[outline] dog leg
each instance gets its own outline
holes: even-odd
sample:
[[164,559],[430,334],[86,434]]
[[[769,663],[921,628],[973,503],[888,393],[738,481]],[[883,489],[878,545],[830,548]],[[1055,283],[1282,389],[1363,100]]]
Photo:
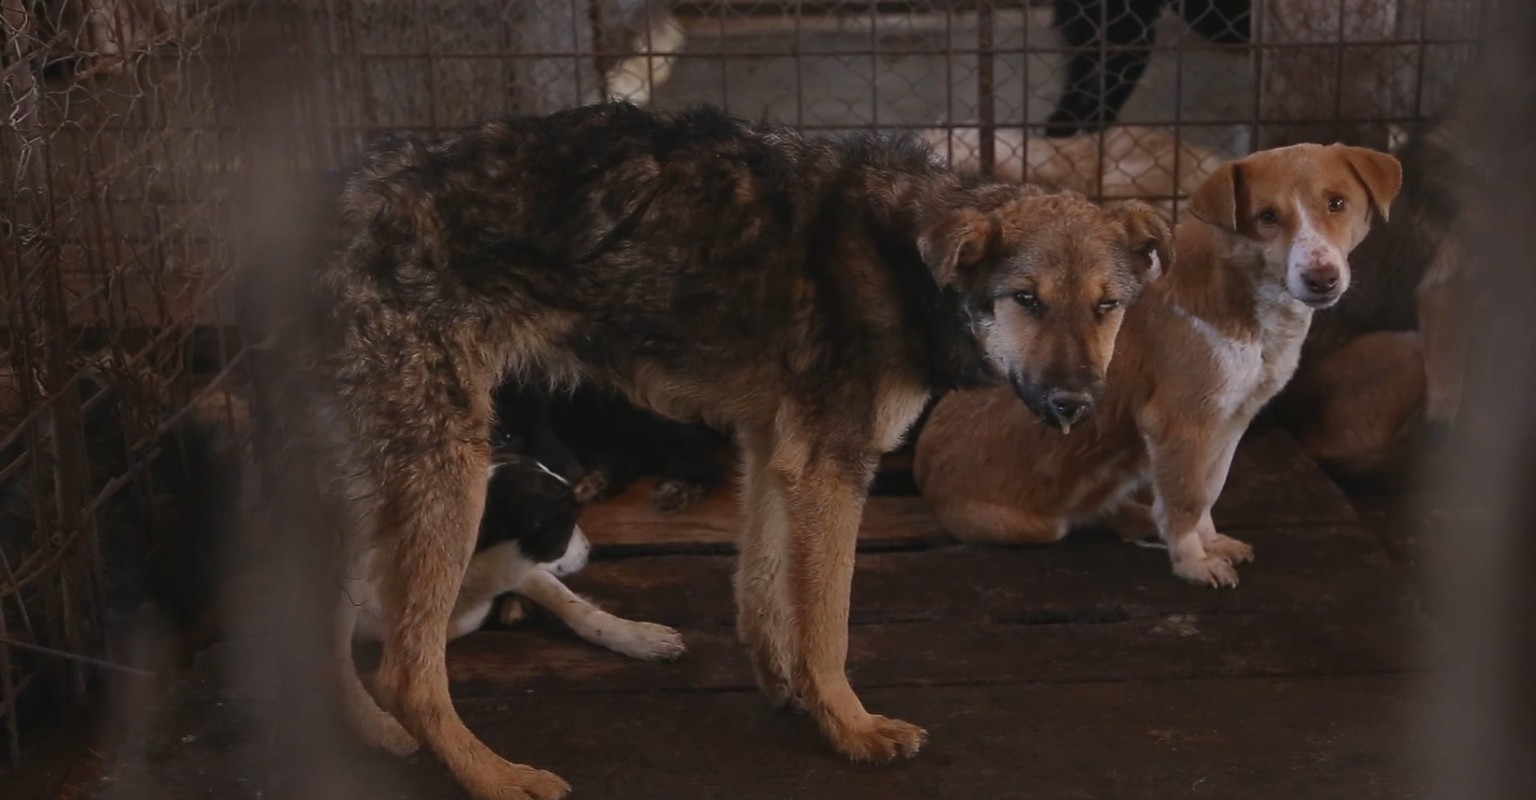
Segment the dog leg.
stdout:
[[384,611],[384,651],[376,683],[406,729],[429,746],[475,800],[544,800],[566,796],[570,786],[554,774],[503,760],[466,728],[452,704],[445,662],[448,622],[470,559],[484,505],[489,455],[487,445],[449,437],[438,449],[424,453],[411,465],[413,474],[427,478],[406,483],[395,475],[386,479],[379,541],[385,544],[377,554]]
[[1138,544],[1157,539],[1159,534],[1156,518],[1151,507],[1142,497],[1130,497],[1100,516],[1100,522],[1125,541],[1134,544]]
[[1234,565],[1254,561],[1254,551],[1250,545],[1222,534],[1216,530],[1211,514],[1211,508],[1223,489],[1241,436],[1240,432],[1228,439],[1214,460],[1209,463],[1205,476],[1206,486],[1205,494],[1211,499],[1203,511],[1198,531],[1203,545],[1208,555],[1223,559]]
[[824,457],[808,461],[808,454],[818,449],[793,440],[776,449],[771,467],[776,474],[773,489],[783,486],[788,526],[786,576],[795,639],[790,683],[802,707],[813,717],[836,750],[853,761],[886,762],[915,755],[926,739],[925,731],[909,723],[868,713],[850,686],[846,672],[849,608],[857,539],[868,483],[874,470],[875,458],[838,461]]
[[780,494],[772,489],[773,474],[768,465],[771,453],[771,442],[766,435],[744,436],[741,442],[743,476],[741,500],[743,527],[739,543],[739,558],[734,582],[739,638],[747,651],[760,689],[775,708],[787,707],[792,701],[789,673],[793,656],[790,613],[783,572],[788,525]]
[[657,624],[624,619],[602,610],[574,593],[555,576],[543,570],[535,569],[527,573],[514,591],[552,612],[583,639],[615,652],[642,660],[657,661],[673,661],[685,652],[685,644],[677,630]]
[[[1056,108],[1048,118],[1047,137],[1061,137],[1097,130],[1114,122],[1150,62],[1149,47],[1155,39],[1155,22],[1166,0],[1057,0],[1054,4],[1054,23],[1068,46],[1074,50],[1068,57],[1066,86]],[[1106,53],[1098,50],[1105,42],[1116,49]]]
[[519,552],[515,543],[507,542],[475,554],[467,570],[450,617],[447,639],[451,641],[479,629],[490,614],[500,596],[513,591],[534,569]]
[[341,592],[334,631],[336,637],[333,646],[333,665],[340,690],[343,715],[354,734],[367,745],[402,757],[412,754],[419,748],[419,744],[392,715],[382,709],[368,692],[358,673],[353,656],[353,638],[359,612],[360,592],[368,591],[361,581],[348,581]]
[[1224,484],[1238,437],[1235,433],[1229,442],[1210,442],[1210,436],[1221,424],[1201,426],[1190,423],[1194,428],[1159,432],[1151,451],[1154,497],[1153,512],[1161,537],[1167,545],[1175,574],[1193,583],[1215,587],[1236,587],[1238,580],[1234,564],[1253,559],[1252,549],[1244,543],[1217,533],[1211,520],[1210,511]]

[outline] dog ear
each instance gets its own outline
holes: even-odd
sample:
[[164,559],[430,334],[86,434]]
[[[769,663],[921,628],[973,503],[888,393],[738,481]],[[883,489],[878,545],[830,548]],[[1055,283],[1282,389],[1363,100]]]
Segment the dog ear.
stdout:
[[953,213],[933,225],[918,238],[918,250],[941,286],[953,284],[972,267],[982,262],[994,246],[997,233],[996,221],[989,215],[974,209],[964,208]]
[[1153,207],[1143,202],[1133,200],[1118,204],[1113,210],[1126,231],[1126,244],[1145,280],[1151,280],[1171,269],[1175,255],[1171,229],[1165,218]]
[[1402,164],[1394,156],[1372,149],[1336,144],[1332,146],[1337,149],[1351,171],[1366,189],[1376,214],[1384,221],[1388,220],[1390,206],[1401,189],[1403,178]]
[[1187,211],[1198,220],[1220,227],[1228,231],[1236,232],[1238,228],[1238,190],[1241,179],[1241,166],[1236,162],[1230,162],[1221,166],[1203,183],[1196,190],[1187,203]]

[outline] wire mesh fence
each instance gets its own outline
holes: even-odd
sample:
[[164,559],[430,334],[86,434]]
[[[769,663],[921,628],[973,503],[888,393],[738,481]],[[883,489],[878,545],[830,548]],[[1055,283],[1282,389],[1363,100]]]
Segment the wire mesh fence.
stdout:
[[238,190],[253,173],[303,175],[341,166],[378,132],[434,133],[509,112],[540,113],[615,96],[663,110],[708,103],[820,134],[867,130],[913,132],[962,170],[1076,190],[1100,199],[1142,197],[1177,213],[1177,202],[1223,161],[1261,147],[1305,139],[1391,146],[1452,99],[1489,0],[407,0],[0,0],[0,83],[4,88],[0,294],[6,329],[0,389],[0,705],[6,755],[16,760],[29,734],[90,697],[99,675],[129,661],[112,634],[143,604],[196,606],[197,591],[224,516],[206,497],[225,498],[209,459],[239,460],[248,346],[236,333],[235,285],[241,257]]
[[118,633],[141,604],[152,599],[171,600],[201,575],[179,574],[174,560],[206,546],[217,510],[205,459],[238,418],[238,345],[223,334],[230,307],[230,241],[221,234],[228,179],[240,166],[233,143],[223,135],[232,87],[217,73],[230,59],[245,9],[234,1],[197,4],[7,1],[0,6],[1,72],[7,111],[0,132],[0,260],[0,301],[4,307],[4,358],[0,371],[0,530],[0,716],[6,755],[17,760],[25,735],[76,710],[100,685],[100,666],[130,673]]

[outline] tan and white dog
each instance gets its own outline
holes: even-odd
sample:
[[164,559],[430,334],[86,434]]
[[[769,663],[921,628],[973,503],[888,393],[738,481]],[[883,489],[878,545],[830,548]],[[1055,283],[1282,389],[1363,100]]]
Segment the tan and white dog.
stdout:
[[[1257,412],[1292,377],[1314,310],[1335,304],[1350,286],[1348,255],[1368,233],[1373,217],[1384,218],[1402,183],[1401,165],[1393,156],[1359,147],[1306,145],[1264,151],[1221,167],[1190,199],[1188,218],[1175,231],[1174,262],[1126,311],[1099,408],[1077,425],[1079,414],[1055,414],[1061,433],[1020,410],[1005,391],[954,392],[938,403],[917,442],[914,475],[944,526],[964,541],[1003,544],[1058,541],[1075,524],[1103,523],[1132,541],[1157,533],[1170,552],[1174,574],[1198,584],[1236,586],[1235,564],[1253,559],[1251,547],[1216,531],[1210,511],[1223,486],[1237,443]],[[1076,312],[1054,306],[1049,287],[1038,287],[1039,315]]]

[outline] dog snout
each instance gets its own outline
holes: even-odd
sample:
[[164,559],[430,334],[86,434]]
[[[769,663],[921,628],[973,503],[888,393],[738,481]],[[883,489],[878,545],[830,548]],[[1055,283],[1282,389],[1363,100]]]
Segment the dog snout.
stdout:
[[590,556],[591,546],[589,541],[579,526],[574,526],[565,551],[560,558],[548,566],[548,571],[559,577],[565,577],[581,571],[587,564]]
[[1094,400],[1089,392],[1069,390],[1055,390],[1049,393],[1046,404],[1058,427],[1065,429],[1077,424],[1088,416],[1092,409]]
[[1302,277],[1303,282],[1307,289],[1316,295],[1324,295],[1332,292],[1338,287],[1341,277],[1341,270],[1334,264],[1323,264],[1309,268],[1303,272]]

